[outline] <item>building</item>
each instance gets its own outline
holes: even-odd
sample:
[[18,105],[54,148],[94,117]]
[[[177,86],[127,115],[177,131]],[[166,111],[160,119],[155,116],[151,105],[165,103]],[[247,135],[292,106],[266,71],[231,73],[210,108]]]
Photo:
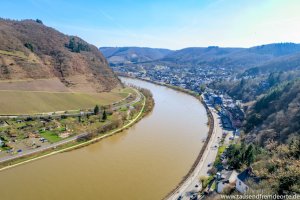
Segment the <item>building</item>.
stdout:
[[244,193],[248,190],[250,189],[249,182],[251,182],[257,184],[259,183],[260,179],[254,175],[251,168],[248,168],[242,172],[239,175],[238,173],[236,184],[236,190],[240,192],[240,193]]
[[230,119],[226,114],[225,109],[222,109],[220,112],[221,119],[222,125],[224,129],[233,129],[231,120]]
[[226,171],[228,170],[224,170],[222,171],[217,173],[217,188],[216,188],[218,193],[222,193],[224,188],[232,186],[234,186],[237,178],[238,173],[234,170]]
[[215,95],[213,97],[213,104],[216,105],[222,105],[223,104],[222,97]]
[[220,110],[222,119],[223,127],[228,129],[232,129],[234,130],[239,128],[242,127],[243,119],[244,121],[245,116],[242,110],[236,106],[223,106],[221,112]]
[[245,116],[242,110],[236,106],[232,107],[227,107],[225,111],[227,116],[228,116],[232,124],[233,128],[240,128],[242,125],[243,119],[244,121]]

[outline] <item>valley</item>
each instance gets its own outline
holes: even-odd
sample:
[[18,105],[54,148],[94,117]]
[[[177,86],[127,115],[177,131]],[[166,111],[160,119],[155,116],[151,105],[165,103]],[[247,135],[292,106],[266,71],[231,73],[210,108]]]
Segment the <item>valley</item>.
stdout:
[[300,199],[300,39],[299,34],[300,0],[237,1],[231,0],[202,0],[168,1],[151,0],[135,1],[130,0],[96,1],[26,0],[19,1],[1,0],[0,24],[0,200],[182,200],[265,199],[271,200]]
[[[223,139],[219,141],[220,151],[215,161],[208,164],[209,168],[206,176],[204,173],[199,179],[188,179],[183,188],[179,188],[169,199],[208,198],[219,199],[222,194],[229,195],[276,194],[288,195],[298,193],[300,184],[299,179],[299,133],[300,129],[299,112],[299,44],[286,43],[264,45],[248,48],[221,48],[217,47],[197,48],[189,48],[168,53],[165,57],[156,60],[141,62],[134,62],[112,63],[112,68],[118,74],[141,79],[185,91],[188,90],[197,94],[202,94],[205,99],[216,111],[220,119],[223,130]],[[239,188],[237,177],[246,172],[256,183],[246,183],[246,189]],[[225,130],[231,130],[233,135],[225,146],[224,139]],[[235,174],[226,185],[223,180],[230,174]],[[138,49],[134,52],[138,56]],[[128,52],[127,57],[133,52]],[[285,168],[288,162],[289,167]]]

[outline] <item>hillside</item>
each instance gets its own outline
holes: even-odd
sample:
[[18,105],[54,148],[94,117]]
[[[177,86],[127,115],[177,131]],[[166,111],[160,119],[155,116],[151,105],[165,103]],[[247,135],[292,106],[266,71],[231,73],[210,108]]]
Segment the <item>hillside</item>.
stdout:
[[250,190],[245,193],[248,194],[299,194],[300,190],[300,164],[299,160],[300,156],[300,142],[299,138],[300,128],[300,80],[296,79],[291,81],[279,82],[268,91],[262,95],[258,99],[246,112],[246,118],[240,139],[236,144],[230,145],[226,153],[228,157],[228,162],[233,169],[242,170],[250,166],[255,175],[260,177],[260,184],[250,184],[251,189],[261,189],[256,191]]
[[96,92],[109,91],[121,84],[119,80],[108,66],[107,61],[95,46],[89,44],[78,37],[65,35],[52,28],[43,25],[41,21],[27,20],[17,21],[0,19],[0,80],[9,81],[31,80],[33,82],[38,79],[43,80],[51,79],[56,81],[55,85],[62,85],[65,90],[87,92]]
[[134,63],[152,61],[160,59],[172,52],[171,50],[167,49],[152,48],[140,47],[101,47],[99,49],[108,60],[111,64],[130,63]]
[[278,86],[274,86],[271,90],[260,98],[258,100],[249,110],[247,116],[245,127],[247,133],[254,134],[258,141],[266,144],[272,140],[286,143],[289,138],[292,137],[299,136],[300,130],[300,79],[279,84]]

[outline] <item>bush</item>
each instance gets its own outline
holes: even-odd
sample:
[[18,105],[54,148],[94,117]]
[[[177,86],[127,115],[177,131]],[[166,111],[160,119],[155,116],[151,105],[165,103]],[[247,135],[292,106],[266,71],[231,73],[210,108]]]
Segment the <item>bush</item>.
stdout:
[[202,183],[202,188],[206,188],[206,187],[208,184],[208,177],[204,176],[201,176],[200,179],[201,185]]
[[38,19],[36,19],[36,22],[40,24],[43,24],[42,20]]
[[80,51],[90,51],[90,49],[88,45],[83,43],[84,42],[78,41],[79,40],[74,38],[76,37],[71,37],[68,44],[65,44],[65,48],[66,47],[72,51],[73,52],[80,53]]
[[32,44],[30,43],[25,43],[24,46],[30,50],[32,51],[30,52],[34,52],[34,49]]
[[254,145],[252,144],[246,145],[244,142],[240,145],[234,144],[230,145],[226,152],[226,156],[228,157],[228,164],[234,168],[237,169],[241,168],[241,166],[245,164],[248,166],[250,166],[255,160],[257,155],[260,153]]
[[96,105],[94,109],[94,115],[100,114],[99,113],[100,110],[98,105]]

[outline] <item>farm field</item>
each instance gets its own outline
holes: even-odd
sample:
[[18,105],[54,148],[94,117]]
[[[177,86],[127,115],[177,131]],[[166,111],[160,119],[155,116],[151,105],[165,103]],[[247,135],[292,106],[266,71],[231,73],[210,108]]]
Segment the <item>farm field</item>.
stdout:
[[39,113],[59,111],[85,109],[92,108],[96,105],[105,105],[122,100],[123,98],[127,97],[128,93],[131,90],[125,89],[115,89],[111,92],[93,93],[82,93],[60,92],[33,91],[2,90],[0,90],[0,115],[32,114]]

